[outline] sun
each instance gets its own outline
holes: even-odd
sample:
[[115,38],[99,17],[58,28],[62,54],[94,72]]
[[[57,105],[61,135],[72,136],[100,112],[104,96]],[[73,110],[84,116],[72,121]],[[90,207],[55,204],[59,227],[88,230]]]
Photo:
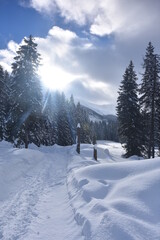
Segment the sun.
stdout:
[[60,67],[55,65],[53,66],[52,66],[48,64],[44,64],[46,65],[42,65],[39,69],[39,73],[40,79],[43,85],[47,88],[51,90],[64,90],[68,85],[70,83],[74,80],[74,76],[71,74],[65,71],[61,68]]

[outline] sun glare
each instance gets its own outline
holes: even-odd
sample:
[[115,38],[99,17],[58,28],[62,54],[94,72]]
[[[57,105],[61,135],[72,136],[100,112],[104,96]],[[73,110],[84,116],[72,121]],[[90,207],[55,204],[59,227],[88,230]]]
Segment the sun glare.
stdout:
[[74,76],[73,75],[66,72],[60,68],[56,66],[44,65],[42,65],[39,70],[39,74],[43,85],[48,88],[52,90],[64,90],[67,86],[68,84],[74,80]]

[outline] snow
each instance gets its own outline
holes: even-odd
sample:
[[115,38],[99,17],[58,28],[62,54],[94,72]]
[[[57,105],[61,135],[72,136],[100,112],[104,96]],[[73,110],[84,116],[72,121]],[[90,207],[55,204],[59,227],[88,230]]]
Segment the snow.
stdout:
[[95,150],[97,150],[97,144],[95,144],[94,147]]
[[89,115],[89,117],[90,121],[95,122],[102,122],[102,119],[98,118],[97,116]]
[[119,143],[103,141],[98,141],[97,147],[98,155],[98,161],[93,160],[93,150],[94,146],[89,144],[81,144],[81,154],[76,154],[76,145],[66,147],[62,147],[55,145],[52,147],[42,147],[38,148],[33,145],[28,149],[17,149],[12,147],[9,143],[3,142],[0,143],[0,184],[1,188],[0,195],[0,239],[5,240],[39,240],[50,239],[61,240],[125,240],[160,240],[160,203],[159,199],[160,193],[160,158],[142,160],[135,156],[128,159],[123,159],[122,156],[124,152]]
[[0,148],[1,155],[0,168],[0,184],[1,188],[0,197],[0,239],[10,240],[8,239],[21,239],[26,240],[45,239],[49,240],[52,239],[75,239],[79,240],[84,239],[81,233],[81,229],[75,221],[73,211],[70,205],[66,183],[68,155],[68,148],[61,147],[57,146],[39,149],[19,149],[7,148],[5,143],[1,143]]

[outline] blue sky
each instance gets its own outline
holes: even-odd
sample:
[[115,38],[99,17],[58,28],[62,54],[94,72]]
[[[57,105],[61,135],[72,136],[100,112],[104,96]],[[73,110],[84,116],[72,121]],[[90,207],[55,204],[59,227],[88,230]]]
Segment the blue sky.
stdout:
[[4,48],[7,47],[7,43],[11,40],[18,42],[22,40],[24,36],[28,36],[31,34],[34,36],[38,36],[42,37],[46,36],[48,30],[52,27],[53,23],[53,19],[46,17],[42,15],[34,9],[32,8],[27,7],[25,8],[20,5],[20,1],[16,0],[1,0],[0,3],[0,48]]
[[40,12],[36,11],[36,9],[29,7],[29,1],[27,0],[23,1],[17,0],[0,0],[0,30],[1,28],[0,35],[0,48],[5,48],[10,40],[15,40],[13,41],[20,42],[24,37],[25,36],[29,36],[30,34],[34,35],[32,36],[45,37],[50,29],[51,29],[53,25],[57,25],[62,28],[65,27],[65,29],[70,29],[71,31],[78,32],[79,35],[82,36],[84,35],[83,30],[87,29],[87,25],[82,27],[77,25],[75,22],[71,23],[65,22],[63,17],[62,17],[56,12],[55,11],[53,15],[51,14],[41,14]]
[[115,113],[115,108],[118,88],[124,72],[130,60],[133,60],[139,79],[140,79],[140,74],[143,70],[141,66],[146,47],[149,41],[152,41],[156,52],[160,54],[160,34],[159,27],[160,17],[159,13],[160,9],[160,0],[120,0],[67,0],[63,1],[59,0],[0,0],[0,64],[11,72],[11,64],[20,44],[25,36],[33,35],[38,45],[38,50],[41,54],[42,60],[42,66],[39,72],[42,81],[44,85],[50,88],[63,90],[69,96],[72,92],[76,99],[81,101],[81,103],[101,110],[105,113]]

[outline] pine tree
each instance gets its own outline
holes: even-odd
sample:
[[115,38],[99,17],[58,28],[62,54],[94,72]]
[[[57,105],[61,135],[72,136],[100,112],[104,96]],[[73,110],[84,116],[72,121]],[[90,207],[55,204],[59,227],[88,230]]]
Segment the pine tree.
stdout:
[[142,82],[140,86],[140,93],[141,95],[140,100],[141,110],[143,115],[144,131],[143,135],[144,135],[145,146],[148,158],[153,157],[153,159],[155,155],[156,133],[159,122],[158,124],[158,104],[160,96],[159,95],[159,72],[160,74],[159,58],[154,52],[154,48],[151,42],[150,41],[147,47],[143,65],[144,72],[142,76]]
[[67,114],[67,106],[65,96],[63,92],[61,95],[57,95],[56,101],[57,103],[57,120],[58,138],[58,144],[62,146],[72,145],[73,144],[72,139],[71,131],[69,123],[69,120]]
[[137,155],[140,156],[141,154],[142,149],[141,134],[141,125],[140,127],[141,118],[137,94],[138,86],[136,82],[137,80],[137,76],[134,70],[134,66],[131,60],[130,63],[125,72],[119,89],[119,95],[117,101],[117,111],[119,127],[119,135],[122,143],[125,143],[124,147],[126,151],[125,157],[129,157],[133,155]]
[[39,66],[40,62],[40,56],[37,50],[37,45],[34,41],[34,38],[30,35],[29,38],[24,38],[24,43],[20,46],[17,52],[17,56],[13,59],[16,61],[12,64],[12,95],[11,97],[13,102],[11,110],[12,116],[12,133],[17,142],[17,146],[24,144],[27,149],[29,142],[32,142],[38,145],[40,144],[40,131],[39,120],[41,113],[41,106],[42,96],[40,83],[38,79],[37,70]]
[[4,133],[4,137],[3,135],[4,140],[11,142],[12,140],[10,124],[10,111],[12,104],[12,100],[10,96],[11,96],[11,78],[8,72],[5,69],[4,74],[4,84],[5,100],[6,98],[5,103],[5,116]]
[[71,131],[72,141],[74,143],[76,143],[76,126],[77,128],[76,123],[76,106],[74,102],[74,98],[72,94],[68,103],[68,115],[67,113],[68,117],[69,123]]
[[52,144],[58,143],[57,120],[57,113],[56,98],[56,94],[52,92],[48,91],[46,94],[43,108],[44,124],[44,129],[45,133],[43,137],[43,144],[49,146],[54,145]]
[[87,111],[83,108],[79,102],[78,103],[76,107],[76,126],[79,122],[80,123],[81,129],[81,142],[84,143],[91,143],[91,139],[90,122],[89,117]]
[[90,134],[92,144],[93,142],[95,137],[97,140],[97,135],[95,127],[95,124],[92,120],[90,123]]
[[7,97],[6,99],[6,96],[4,78],[4,71],[1,65],[0,66],[0,141],[3,140],[4,136],[5,121],[6,113],[5,105]]
[[[160,95],[157,101],[156,116],[156,123],[157,121],[156,130],[156,144],[159,150],[158,156],[159,155],[160,157]],[[160,92],[160,84],[159,86],[159,94]]]

